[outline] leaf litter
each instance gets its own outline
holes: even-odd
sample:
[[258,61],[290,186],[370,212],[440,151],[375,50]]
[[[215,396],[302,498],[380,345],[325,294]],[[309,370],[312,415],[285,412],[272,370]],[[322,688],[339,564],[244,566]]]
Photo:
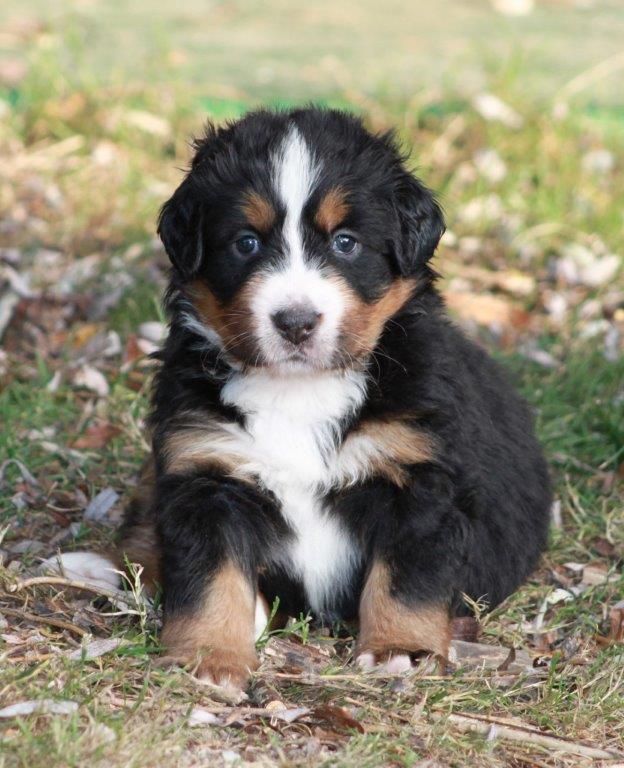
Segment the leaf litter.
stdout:
[[[551,677],[574,690],[603,684],[594,666],[601,650],[620,654],[624,636],[621,536],[580,538],[565,558],[552,554],[524,591],[490,616],[478,616],[455,630],[450,665],[426,658],[404,675],[362,674],[349,665],[353,639],[348,632],[330,637],[292,627],[282,636],[272,636],[261,650],[262,663],[244,705],[218,700],[216,692],[197,686],[189,674],[160,671],[155,662],[160,611],[129,592],[40,573],[40,565],[56,558],[58,547],[105,549],[116,512],[125,501],[145,445],[141,436],[145,400],[136,413],[133,404],[145,391],[154,362],[147,357],[158,348],[167,330],[156,309],[168,270],[161,246],[154,244],[146,209],[155,214],[158,200],[133,208],[120,182],[133,172],[148,180],[160,200],[176,183],[168,150],[148,148],[192,128],[199,116],[182,126],[175,116],[139,108],[97,109],[89,117],[97,131],[79,122],[88,102],[78,93],[52,99],[40,133],[28,139],[7,122],[0,128],[0,184],[5,245],[0,250],[0,375],[3,387],[38,386],[59,403],[71,398],[57,423],[55,415],[20,435],[34,461],[13,458],[0,463],[0,478],[11,513],[1,550],[0,662],[37,675],[48,664],[58,694],[77,668],[89,676],[101,665],[121,669],[126,683],[93,688],[101,701],[128,712],[139,704],[166,728],[175,712],[197,730],[216,732],[205,759],[258,761],[273,734],[281,737],[283,754],[294,760],[330,760],[360,738],[380,733],[400,748],[409,722],[409,748],[426,754],[433,732],[476,731],[494,743],[501,739],[545,751],[588,756],[590,748],[579,735],[579,746],[558,740],[563,726],[554,715],[542,725],[530,702],[553,695]],[[439,120],[433,131],[419,127],[418,144],[432,163],[431,175],[447,185],[453,231],[447,232],[436,261],[451,314],[470,334],[493,348],[515,353],[549,371],[562,371],[571,352],[589,342],[608,362],[622,359],[624,330],[621,239],[603,240],[577,224],[536,217],[521,198],[533,193],[516,174],[512,143],[521,141],[530,116],[512,100],[487,91],[475,95],[463,114]],[[575,196],[571,206],[599,209],[621,172],[621,156],[582,135],[578,157],[585,197]],[[78,702],[49,698],[45,688],[24,698],[13,683],[14,700],[0,710],[2,718],[77,713]],[[605,499],[619,498],[622,477],[616,468],[573,467],[574,456],[562,455],[562,464],[598,483]],[[584,728],[601,760],[623,751],[607,717]],[[560,498],[555,526],[562,536],[570,529],[570,500]],[[532,13],[532,3],[495,3],[500,14]],[[546,158],[555,136],[542,124],[537,139]],[[52,114],[65,125],[63,138],[45,133]],[[616,678],[602,689],[602,700],[622,693]],[[80,199],[87,181],[100,191],[90,202]],[[116,734],[99,722],[101,743],[114,742]],[[137,310],[140,286],[149,286],[148,306]],[[16,83],[27,76],[22,67],[3,70]],[[512,721],[497,716],[508,707],[517,715]],[[173,679],[176,692],[168,698],[164,681]],[[141,137],[135,145],[122,134],[126,129]],[[555,334],[557,342],[544,349],[544,338]],[[497,142],[493,128],[510,133]],[[157,707],[166,699],[166,717]]]

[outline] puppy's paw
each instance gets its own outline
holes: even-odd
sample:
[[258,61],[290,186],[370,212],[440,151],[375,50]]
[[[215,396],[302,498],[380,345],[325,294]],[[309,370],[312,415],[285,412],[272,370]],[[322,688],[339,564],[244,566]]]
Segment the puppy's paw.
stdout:
[[202,658],[194,671],[198,681],[220,687],[231,693],[242,693],[246,688],[252,673],[258,666],[259,662],[256,656],[241,657],[225,650],[221,651],[216,650]]
[[403,673],[412,669],[412,663],[409,654],[403,653],[390,653],[381,655],[368,651],[364,651],[357,655],[355,661],[356,665],[364,672],[376,672],[388,675],[394,675]]
[[172,649],[169,653],[162,656],[157,660],[157,665],[166,668],[176,666],[183,667],[190,671],[199,683],[222,689],[226,701],[239,701],[246,698],[244,691],[254,670],[259,666],[259,661],[255,653],[239,654],[226,650],[203,651],[193,654],[189,652]]

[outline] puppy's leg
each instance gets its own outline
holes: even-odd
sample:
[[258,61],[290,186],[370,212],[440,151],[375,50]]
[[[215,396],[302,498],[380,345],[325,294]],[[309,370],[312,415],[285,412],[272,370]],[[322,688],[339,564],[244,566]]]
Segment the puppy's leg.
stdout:
[[169,656],[181,663],[193,665],[199,678],[219,685],[241,689],[258,663],[254,644],[256,629],[257,570],[272,535],[269,504],[253,489],[237,481],[204,477],[188,478],[166,478],[159,484],[156,511],[162,548],[161,573],[163,584],[164,625],[162,639]]
[[443,600],[427,602],[407,598],[398,591],[393,582],[396,577],[391,570],[391,566],[381,560],[376,560],[369,572],[361,598],[359,611],[360,629],[357,657],[358,664],[365,669],[371,669],[380,662],[386,671],[392,673],[405,671],[411,667],[408,653],[419,651],[429,651],[446,658],[451,637],[451,627],[448,607]]
[[450,480],[435,469],[422,468],[410,488],[398,493],[396,502],[380,526],[373,543],[373,554],[361,597],[359,609],[360,633],[357,651],[358,663],[366,668],[385,662],[388,671],[401,671],[408,666],[406,654],[418,651],[428,651],[447,658],[451,634],[450,610],[457,593],[461,588],[465,555],[465,533],[462,518],[453,505],[453,489]]
[[255,598],[253,585],[237,563],[229,559],[223,559],[210,575],[205,573],[204,581],[193,603],[182,610],[167,611],[162,636],[162,640],[170,656],[182,663],[194,665],[197,678],[225,687],[243,689],[249,675],[258,665],[254,644],[255,636]]

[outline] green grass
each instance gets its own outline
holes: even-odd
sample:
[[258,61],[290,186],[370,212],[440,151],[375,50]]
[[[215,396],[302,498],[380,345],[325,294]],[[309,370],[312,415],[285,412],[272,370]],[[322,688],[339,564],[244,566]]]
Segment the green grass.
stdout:
[[[623,645],[599,641],[609,634],[609,609],[624,596],[624,500],[621,481],[624,462],[624,356],[606,357],[603,333],[584,340],[592,303],[622,333],[621,309],[605,311],[623,290],[622,272],[601,288],[566,285],[553,277],[553,266],[570,242],[623,254],[624,169],[623,106],[609,75],[572,100],[567,118],[554,120],[551,109],[561,87],[581,70],[615,53],[624,16],[615,3],[603,3],[592,17],[593,35],[585,12],[543,2],[534,16],[515,22],[492,15],[486,8],[445,0],[437,12],[374,4],[321,4],[297,10],[273,0],[269,19],[257,4],[214,3],[208,10],[193,1],[182,10],[156,0],[138,9],[96,4],[48,6],[33,0],[29,7],[44,20],[44,31],[0,37],[0,56],[26,61],[30,71],[19,83],[0,85],[6,115],[0,124],[0,212],[8,247],[17,248],[33,289],[49,292],[93,260],[94,268],[75,284],[61,308],[45,299],[26,303],[4,337],[6,357],[0,361],[0,459],[18,458],[38,480],[37,489],[23,484],[17,466],[8,466],[0,493],[1,548],[8,550],[26,539],[41,543],[42,549],[11,558],[0,571],[0,689],[0,708],[31,699],[67,699],[80,705],[74,714],[1,719],[0,767],[226,765],[228,750],[257,765],[412,766],[430,758],[445,766],[580,766],[588,759],[535,745],[462,732],[447,716],[458,713],[505,718],[596,748],[623,750]],[[440,194],[456,244],[447,239],[436,258],[444,289],[494,296],[531,317],[526,327],[480,328],[477,334],[504,363],[535,411],[538,432],[549,458],[563,525],[552,532],[550,551],[529,583],[483,621],[483,642],[529,651],[537,663],[533,674],[510,675],[469,668],[444,673],[426,664],[404,680],[364,677],[349,665],[349,640],[331,640],[310,630],[304,618],[285,635],[264,640],[263,664],[252,685],[250,706],[260,709],[276,699],[311,712],[289,726],[230,709],[183,670],[162,669],[158,663],[158,614],[116,615],[110,604],[40,586],[11,593],[11,585],[53,551],[107,547],[113,526],[82,524],[83,503],[110,485],[126,502],[145,452],[143,424],[152,369],[134,354],[139,323],[163,318],[160,302],[167,260],[153,241],[156,214],[188,163],[188,140],[207,116],[218,121],[236,117],[256,103],[291,105],[311,98],[358,111],[375,130],[394,126],[411,147],[419,174]],[[544,616],[542,643],[529,629],[570,562],[604,566],[614,579],[588,588],[573,601],[552,604]],[[99,399],[73,383],[85,339],[115,331],[122,352],[90,361],[106,375],[110,395]],[[470,103],[480,81],[525,116],[519,132],[481,119]],[[517,269],[536,283],[528,295],[511,295],[466,276],[475,265],[497,276]],[[100,637],[118,637],[123,644],[97,660],[70,661],[65,655],[80,646],[80,628]],[[474,173],[474,152],[493,147],[508,167],[506,177],[495,184]],[[479,196],[498,195],[504,213],[491,221],[462,221],[463,206]],[[111,424],[117,432],[99,448],[77,450],[73,444],[96,423]],[[599,176],[584,169],[583,156],[598,147],[610,150],[615,170]],[[189,727],[193,706],[212,709],[230,725]],[[559,325],[546,312],[553,294],[562,294],[570,308]],[[350,729],[322,705],[346,706],[365,732]],[[529,344],[551,354],[554,368],[537,365],[521,353]],[[164,121],[149,131],[132,120],[137,110]],[[362,36],[347,34],[345,18],[358,13]],[[113,293],[118,300],[93,318],[89,311]],[[312,672],[285,674],[300,657]],[[46,615],[75,625],[67,631],[46,623]],[[41,248],[60,252],[52,267],[41,256]],[[20,10],[12,0],[0,10],[0,20]],[[285,35],[283,17],[293,13],[292,33]],[[476,255],[462,242],[479,237]],[[15,616],[24,609],[39,621]]]

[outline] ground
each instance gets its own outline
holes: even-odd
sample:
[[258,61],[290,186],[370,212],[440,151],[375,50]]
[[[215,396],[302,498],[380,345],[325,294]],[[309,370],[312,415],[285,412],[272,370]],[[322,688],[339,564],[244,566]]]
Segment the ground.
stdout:
[[[487,2],[321,2],[297,6],[284,2],[142,3],[6,1],[0,11],[0,590],[0,767],[270,765],[356,766],[568,766],[624,764],[624,354],[624,154],[622,89],[624,13],[619,2],[538,2],[526,17],[496,13]],[[34,582],[42,559],[59,552],[107,547],[147,447],[143,427],[152,363],[147,356],[158,343],[163,325],[160,298],[168,262],[153,233],[157,210],[178,182],[189,155],[187,141],[207,117],[222,121],[257,103],[299,103],[310,98],[359,111],[374,130],[396,126],[422,178],[439,193],[450,225],[435,262],[454,318],[501,359],[535,411],[537,428],[552,467],[555,496],[550,550],[528,583],[490,616],[478,605],[448,665],[426,660],[411,673],[389,677],[360,674],[349,664],[352,639],[315,634],[304,616],[286,632],[260,641],[262,661],[246,702],[235,703],[195,682],[188,672],[158,665],[158,608],[142,599],[138,578],[122,598],[59,584]]]

